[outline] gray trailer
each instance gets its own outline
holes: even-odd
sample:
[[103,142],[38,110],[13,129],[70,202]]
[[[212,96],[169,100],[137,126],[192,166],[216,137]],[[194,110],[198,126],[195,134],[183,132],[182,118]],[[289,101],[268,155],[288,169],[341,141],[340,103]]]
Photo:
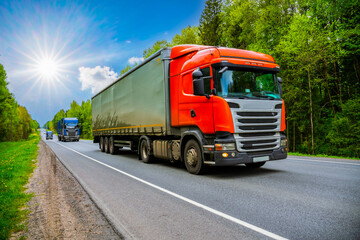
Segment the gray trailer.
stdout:
[[[167,76],[170,58],[170,49],[164,49],[149,58],[138,67],[130,71],[115,82],[97,94],[92,99],[92,112],[93,120],[92,125],[95,142],[100,142],[100,147],[102,151],[109,152],[107,151],[116,152],[112,145],[116,147],[129,147],[134,150],[138,148],[137,144],[131,136],[165,136],[170,131],[169,120],[169,101],[164,100],[169,97]],[[127,136],[121,140],[113,137],[114,136]],[[101,136],[112,136],[112,137],[104,139],[104,144]],[[110,149],[106,149],[110,145]]]

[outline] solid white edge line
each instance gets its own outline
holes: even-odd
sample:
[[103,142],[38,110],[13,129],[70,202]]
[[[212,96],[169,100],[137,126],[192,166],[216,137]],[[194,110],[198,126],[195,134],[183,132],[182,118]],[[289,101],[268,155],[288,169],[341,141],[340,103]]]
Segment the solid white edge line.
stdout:
[[289,157],[286,159],[291,160],[303,161],[318,162],[330,163],[337,164],[353,165],[355,165],[360,166],[360,163],[356,163],[340,162],[335,161],[333,162],[334,161],[318,160],[313,160],[300,158],[298,159]]
[[189,203],[226,219],[243,226],[257,232],[274,239],[284,240],[288,240],[287,239],[276,234],[270,232],[261,228],[241,220],[219,211],[209,207],[187,198],[175,193],[146,181],[130,174],[118,169],[111,166],[95,159],[77,151],[56,142],[53,142],[76,153],[91,160],[100,164],[116,171],[133,179],[145,184],[158,190],[168,194],[174,197]]

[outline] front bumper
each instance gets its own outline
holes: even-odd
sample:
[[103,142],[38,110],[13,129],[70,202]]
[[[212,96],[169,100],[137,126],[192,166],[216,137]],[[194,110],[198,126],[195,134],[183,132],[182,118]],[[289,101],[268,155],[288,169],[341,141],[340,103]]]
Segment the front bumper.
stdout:
[[66,136],[68,135],[64,136],[64,139],[67,141],[79,140],[80,136]]
[[[285,147],[281,147],[277,149],[264,153],[252,154],[239,152],[235,150],[236,151],[220,151],[204,152],[205,159],[204,163],[208,165],[224,166],[228,166],[240,164],[252,163],[260,161],[269,161],[285,159],[287,158],[287,152]],[[223,153],[227,153],[227,157],[223,157]]]

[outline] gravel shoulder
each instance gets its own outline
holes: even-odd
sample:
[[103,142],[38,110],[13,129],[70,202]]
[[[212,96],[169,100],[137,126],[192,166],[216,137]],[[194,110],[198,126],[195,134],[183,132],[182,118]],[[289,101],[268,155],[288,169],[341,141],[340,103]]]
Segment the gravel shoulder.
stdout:
[[24,237],[31,239],[123,239],[120,233],[116,232],[112,226],[79,183],[57,158],[50,148],[43,142],[43,141],[39,141],[39,154],[37,160],[37,167],[29,181],[28,187],[28,191],[36,194],[28,204],[28,208],[31,212],[28,221],[28,230],[14,234],[12,239],[17,239]]

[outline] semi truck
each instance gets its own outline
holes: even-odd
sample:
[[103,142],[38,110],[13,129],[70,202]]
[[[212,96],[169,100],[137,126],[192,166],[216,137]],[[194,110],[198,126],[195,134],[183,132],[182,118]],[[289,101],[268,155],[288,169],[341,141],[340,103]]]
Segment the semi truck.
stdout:
[[163,48],[92,97],[92,127],[94,142],[99,144],[100,150],[107,153],[116,154],[120,148],[127,147],[136,152],[143,162],[148,163],[155,159],[164,159],[174,163],[183,163],[191,174],[200,174],[207,165],[223,166],[243,164],[251,168],[261,167],[268,161],[284,159],[287,157],[287,141],[285,133],[285,106],[282,97],[282,79],[276,76],[280,68],[271,55],[238,49],[197,45],[179,45],[171,48]]
[[53,137],[53,132],[51,131],[46,131],[46,140],[51,139],[52,141]]
[[79,141],[80,137],[80,131],[79,122],[77,118],[62,118],[58,123],[57,130],[58,136],[58,140],[61,141]]

